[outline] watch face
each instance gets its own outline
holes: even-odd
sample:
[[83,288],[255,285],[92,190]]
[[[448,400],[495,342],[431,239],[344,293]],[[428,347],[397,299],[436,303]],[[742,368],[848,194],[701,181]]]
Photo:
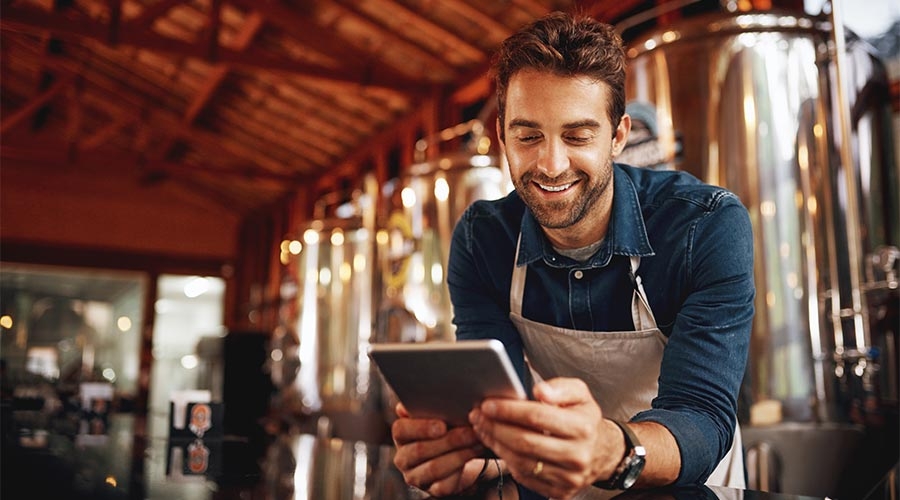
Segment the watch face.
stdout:
[[625,471],[624,471],[621,483],[623,489],[628,489],[633,486],[644,467],[645,463],[645,458],[642,456],[634,456],[630,461]]

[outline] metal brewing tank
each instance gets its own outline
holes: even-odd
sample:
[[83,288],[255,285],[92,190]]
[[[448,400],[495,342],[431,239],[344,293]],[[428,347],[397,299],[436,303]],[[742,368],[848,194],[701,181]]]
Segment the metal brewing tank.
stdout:
[[[382,286],[376,338],[378,342],[422,342],[455,340],[455,328],[452,322],[452,308],[446,283],[446,271],[453,228],[467,207],[476,200],[500,198],[509,192],[508,176],[495,155],[460,153],[418,163],[384,190],[387,212],[377,237]],[[383,382],[381,394],[384,420],[389,423],[395,419],[396,394]]]
[[295,354],[299,364],[294,378],[289,377],[282,383],[291,385],[283,390],[295,399],[288,409],[312,421],[315,432],[321,435],[372,441],[382,440],[387,431],[380,419],[378,388],[367,353],[372,338],[378,297],[376,292],[375,211],[377,185],[373,177],[367,176],[353,200],[341,206],[350,212],[344,215],[319,213],[315,219],[297,229],[302,249],[296,257],[296,297],[298,311],[294,328],[298,341]]
[[296,231],[303,249],[289,263],[297,277],[291,280],[291,303],[297,310],[287,315],[294,323],[279,336],[280,358],[290,356],[300,362],[272,364],[273,374],[278,376],[280,410],[299,418],[303,432],[375,443],[389,439],[387,424],[393,419],[393,399],[366,355],[371,342],[417,342],[454,339],[452,312],[445,280],[451,234],[455,223],[473,200],[499,198],[509,190],[496,156],[462,152],[412,165],[403,175],[380,187],[368,176],[358,196],[342,207],[351,207],[347,216],[320,213]]
[[453,228],[467,207],[478,199],[498,199],[510,191],[498,157],[490,155],[460,153],[416,164],[384,190],[387,214],[379,229],[378,248],[381,264],[382,295],[380,300],[378,340],[386,342],[420,342],[455,339],[452,312],[446,280],[446,271]]
[[[694,17],[640,36],[628,44],[627,99],[645,109],[655,109],[658,145],[668,159],[667,167],[688,171],[704,181],[733,190],[749,209],[754,231],[757,297],[746,392],[741,417],[752,448],[754,425],[766,424],[776,442],[787,436],[830,442],[834,456],[848,458],[859,441],[860,426],[851,425],[854,405],[882,396],[896,402],[896,386],[872,390],[880,366],[896,367],[896,328],[889,332],[873,320],[867,298],[884,305],[896,300],[896,260],[888,261],[897,244],[897,164],[893,156],[889,121],[882,118],[889,100],[864,95],[865,82],[877,76],[877,64],[859,54],[854,58],[856,102],[853,124],[854,164],[845,169],[839,149],[845,143],[837,123],[841,108],[835,95],[835,69],[828,21],[770,11],[746,13],[718,13]],[[846,459],[812,471],[802,462],[784,476],[797,483],[782,491],[804,494],[833,494]]]

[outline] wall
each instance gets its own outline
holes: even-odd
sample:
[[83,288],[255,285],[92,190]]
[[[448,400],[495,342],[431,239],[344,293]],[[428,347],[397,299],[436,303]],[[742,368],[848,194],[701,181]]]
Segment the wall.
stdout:
[[134,180],[135,173],[109,173],[102,176],[79,174],[79,168],[65,169],[12,165],[6,159],[0,173],[0,235],[4,243],[23,242],[56,247],[77,247],[214,259],[231,260],[235,257],[239,220],[235,215],[200,198],[173,180],[163,181],[167,185],[144,188]]

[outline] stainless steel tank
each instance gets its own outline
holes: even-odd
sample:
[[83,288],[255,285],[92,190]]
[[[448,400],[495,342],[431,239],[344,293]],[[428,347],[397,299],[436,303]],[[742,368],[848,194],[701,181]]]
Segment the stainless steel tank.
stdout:
[[387,213],[378,235],[378,252],[381,260],[382,290],[379,314],[379,341],[406,342],[421,342],[435,340],[451,340],[455,338],[449,293],[445,280],[452,231],[463,212],[473,202],[480,199],[496,199],[509,192],[507,179],[496,156],[466,153],[461,153],[415,164],[384,191]]
[[[476,200],[500,198],[511,190],[506,171],[501,165],[498,156],[461,152],[418,163],[384,189],[386,215],[380,224],[377,239],[382,284],[376,338],[378,342],[422,342],[455,340],[455,329],[452,323],[452,311],[446,279],[450,244],[453,228],[467,207]],[[395,420],[394,407],[398,399],[387,385],[382,384],[383,417],[387,423]]]
[[269,446],[261,463],[262,483],[265,498],[303,500],[397,500],[417,498],[416,492],[407,486],[398,470],[393,465],[393,446],[318,437],[307,434],[285,434],[277,437]]
[[369,344],[376,341],[415,342],[453,339],[452,312],[445,280],[451,233],[456,222],[470,203],[478,199],[497,198],[508,192],[506,178],[495,156],[463,152],[412,165],[403,175],[381,187],[369,176],[343,217],[318,211],[314,220],[296,230],[297,242],[303,249],[287,258],[290,269],[296,269],[296,278],[287,282],[287,302],[297,309],[284,314],[295,323],[278,329],[272,344],[280,361],[271,363],[272,374],[280,386],[278,401],[281,411],[302,417],[301,429],[323,435],[374,442],[386,441],[388,434],[387,423],[393,419],[393,400],[367,356]]
[[[660,151],[667,152],[668,167],[687,171],[707,182],[728,188],[739,196],[750,212],[754,232],[757,297],[747,381],[749,401],[744,400],[745,439],[752,451],[754,442],[772,438],[773,447],[798,445],[791,436],[846,443],[834,452],[844,455],[831,466],[813,470],[808,464],[823,463],[812,456],[806,464],[790,464],[790,477],[813,490],[792,492],[832,494],[852,450],[858,444],[867,413],[878,414],[878,399],[896,399],[896,386],[879,387],[875,382],[897,367],[896,325],[889,329],[881,318],[896,316],[897,165],[892,148],[885,87],[866,83],[879,80],[879,65],[857,47],[847,47],[849,62],[840,74],[850,73],[852,112],[845,113],[836,91],[837,68],[830,20],[774,11],[737,13],[717,13],[689,18],[642,35],[628,44],[627,99],[654,110]],[[842,130],[839,119],[849,120],[849,133]],[[800,433],[792,423],[809,424]]]
[[[865,269],[865,262],[850,262],[847,247],[861,246],[860,255],[876,255],[882,245],[895,245],[896,218],[884,203],[897,203],[896,162],[886,160],[890,134],[873,108],[888,102],[869,101],[856,119],[859,149],[878,153],[879,161],[857,155],[854,178],[866,204],[865,216],[847,206],[847,185],[837,148],[834,99],[831,83],[833,66],[829,50],[829,27],[826,22],[786,13],[766,12],[700,16],[648,34],[629,45],[628,100],[647,103],[656,109],[663,149],[681,150],[670,166],[734,191],[750,210],[756,245],[757,308],[753,337],[751,369],[755,400],[778,400],[787,420],[841,420],[845,411],[835,407],[835,364],[841,348],[868,349],[871,326],[865,322],[866,311],[852,306],[851,297],[861,291],[850,287],[850,274]],[[850,218],[867,230],[865,244],[847,230]]]
[[281,356],[291,355],[298,363],[295,375],[282,369],[277,372],[282,384],[284,406],[289,412],[316,418],[312,426],[320,433],[344,438],[378,441],[384,438],[386,429],[379,416],[378,380],[373,380],[373,371],[367,353],[373,334],[378,295],[375,284],[377,264],[375,250],[375,203],[377,187],[373,177],[366,177],[362,187],[351,202],[343,204],[342,208],[350,207],[346,214],[327,214],[322,209],[315,219],[297,229],[299,251],[294,258],[297,276],[294,282],[297,310],[293,330],[297,337],[297,345],[283,351]]

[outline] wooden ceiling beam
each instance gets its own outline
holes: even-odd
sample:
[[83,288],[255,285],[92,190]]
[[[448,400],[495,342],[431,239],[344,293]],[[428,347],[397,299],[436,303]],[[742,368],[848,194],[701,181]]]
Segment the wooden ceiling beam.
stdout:
[[512,3],[527,13],[529,17],[536,19],[548,13],[547,8],[537,3],[533,0],[512,0]]
[[123,117],[117,116],[112,118],[110,122],[89,136],[80,140],[76,146],[79,151],[90,151],[98,148],[107,142],[112,138],[121,130],[137,122],[137,117],[133,116]]
[[637,10],[641,5],[645,3],[643,0],[620,0],[613,2],[606,0],[590,0],[581,6],[580,11],[603,22],[610,23],[619,19],[623,16]]
[[[237,51],[221,46],[217,50],[217,62],[260,70],[289,73],[359,86],[372,86],[407,92],[420,92],[428,83],[395,74],[384,76],[384,70],[327,68],[318,65],[290,60],[283,57],[275,57],[255,51]],[[67,14],[50,13],[27,6],[17,5],[6,8],[0,18],[0,29],[41,34],[48,32],[60,38],[90,39],[107,44],[108,26],[83,16],[76,19]],[[119,45],[165,53],[177,56],[208,60],[208,48],[202,45],[188,43],[149,32],[123,31],[119,37]]]
[[334,61],[336,65],[356,67],[364,67],[372,64],[368,55],[354,49],[346,44],[334,43],[335,33],[316,24],[310,16],[305,16],[290,8],[279,1],[253,0],[230,0],[234,4],[248,11],[260,13],[267,23],[282,30],[285,34],[318,53]]
[[[194,122],[199,114],[205,108],[222,84],[230,71],[230,66],[221,63],[214,66],[210,72],[209,76],[186,110],[183,122],[189,124]],[[233,50],[244,52],[262,28],[263,20],[261,15],[254,12],[247,19],[233,45]]]
[[280,0],[231,0],[232,3],[250,11],[260,12],[267,23],[280,29],[287,35],[316,52],[330,58],[338,65],[354,76],[355,82],[365,86],[377,82],[392,82],[392,85],[382,84],[375,85],[415,93],[420,90],[420,84],[425,83],[407,76],[395,68],[383,64],[379,65],[375,54],[365,52],[360,49],[354,49],[350,43],[335,43],[336,31],[318,25],[308,16],[304,16],[283,4]]
[[222,0],[210,0],[210,8],[207,21],[207,26],[205,33],[206,44],[209,52],[208,59],[214,61],[218,58],[216,57],[219,47],[219,37],[221,30],[221,16]]
[[12,113],[4,117],[0,123],[0,134],[8,133],[10,130],[23,121],[26,120],[63,92],[72,84],[76,77],[76,73],[69,73],[58,80],[49,88],[33,98],[23,106]]
[[[200,114],[211,101],[231,71],[229,65],[218,63],[210,71],[205,82],[186,108],[182,121],[187,125],[192,125]],[[244,52],[263,27],[263,17],[254,11],[247,17],[243,26],[231,45],[233,49]],[[164,158],[169,157],[178,141],[176,136],[169,135],[165,145],[159,149],[158,158]],[[211,11],[211,16],[218,18],[220,8],[214,9],[215,15]],[[215,30],[217,39],[219,30]],[[215,0],[217,4],[220,0]]]
[[0,144],[0,159],[11,162],[7,166],[40,164],[43,168],[83,169],[87,173],[108,174],[110,166],[123,171],[163,171],[176,174],[204,173],[243,179],[250,181],[272,181],[288,187],[301,184],[310,177],[294,173],[278,173],[258,168],[252,165],[218,166],[212,164],[176,163],[160,160],[149,160],[141,154],[112,148],[97,148],[93,150],[79,150],[74,156],[67,151],[67,144],[61,139],[56,145],[43,140],[34,142],[18,141],[16,145]]
[[[285,165],[271,160],[260,152],[217,134],[184,124],[181,119],[172,113],[157,109],[147,110],[142,106],[136,107],[131,111],[141,125],[159,133],[174,134],[181,139],[194,143],[194,147],[201,146],[220,155],[223,150],[250,163],[255,163],[265,170],[276,172],[285,170]],[[82,98],[85,102],[110,114],[121,112],[123,103],[115,103],[87,94]],[[145,113],[141,110],[146,110],[146,116],[141,116]]]
[[[387,32],[375,22],[359,15],[343,6],[336,3],[331,7],[340,12],[341,16],[351,16],[355,17],[371,31],[379,33],[382,38],[380,46],[399,47],[403,47],[406,52],[414,53],[417,58],[423,60],[434,69],[437,68],[455,75],[456,71],[448,65],[445,60],[429,53],[419,46],[414,44],[390,31]],[[372,54],[377,56],[377,50]],[[385,64],[384,58],[380,58]]]
[[[428,36],[432,37],[451,49],[459,52],[468,59],[479,61],[486,60],[486,54],[478,48],[421,15],[420,13],[404,6],[398,2],[389,1],[380,3],[383,7],[387,16],[401,23],[407,23],[424,32]],[[356,15],[385,29],[393,34],[397,31],[381,19],[370,14],[360,7],[358,3],[352,0],[335,0],[338,4],[350,10]]]
[[464,17],[471,20],[480,26],[495,39],[502,40],[506,38],[512,34],[512,30],[500,22],[487,15],[482,11],[461,0],[442,0],[441,4],[446,7]]
[[143,31],[149,29],[157,19],[165,14],[174,7],[187,2],[187,0],[158,0],[154,3],[145,7],[139,16],[123,23],[120,32],[138,31]]

